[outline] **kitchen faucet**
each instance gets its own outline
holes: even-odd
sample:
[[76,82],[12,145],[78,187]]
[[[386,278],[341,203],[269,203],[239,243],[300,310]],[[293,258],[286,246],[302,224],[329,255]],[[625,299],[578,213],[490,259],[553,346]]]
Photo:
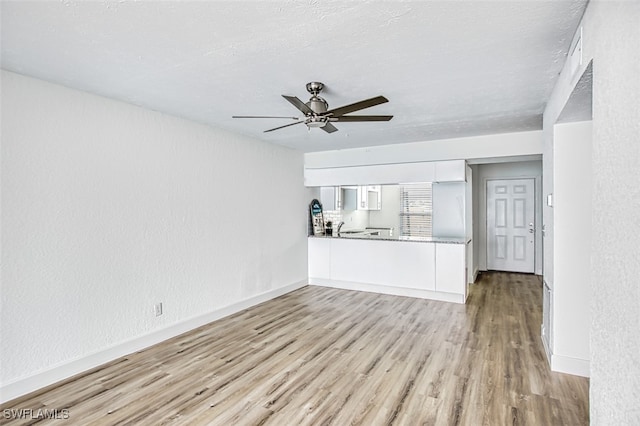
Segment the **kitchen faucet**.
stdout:
[[337,235],[339,235],[341,227],[345,224],[344,223],[342,220],[341,222],[339,222],[337,229]]

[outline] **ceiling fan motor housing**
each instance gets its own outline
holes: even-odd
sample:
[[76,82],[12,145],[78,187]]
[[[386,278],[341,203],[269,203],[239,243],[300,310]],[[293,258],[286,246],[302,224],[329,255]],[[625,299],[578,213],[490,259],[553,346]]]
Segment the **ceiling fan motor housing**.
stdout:
[[[326,112],[328,109],[328,104],[325,99],[317,95],[324,89],[324,84],[320,82],[310,82],[305,85],[307,90],[312,96],[306,104],[314,113],[319,114]],[[311,114],[307,114],[308,116]]]
[[316,95],[315,95],[310,98],[310,99],[306,104],[314,113],[319,114],[326,112],[328,109],[328,104],[323,98]]

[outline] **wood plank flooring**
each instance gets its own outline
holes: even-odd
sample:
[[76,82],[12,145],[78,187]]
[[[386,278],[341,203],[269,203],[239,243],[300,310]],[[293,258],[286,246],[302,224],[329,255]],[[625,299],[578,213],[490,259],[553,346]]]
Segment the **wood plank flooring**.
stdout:
[[[230,316],[137,353],[121,358],[62,383],[4,404],[1,409],[68,409],[69,420],[44,420],[37,424],[178,425],[501,425],[588,425],[588,379],[550,372],[540,338],[542,287],[538,276],[490,272],[473,285],[467,305],[310,286]],[[35,419],[9,420],[0,415],[0,424],[34,424]]]

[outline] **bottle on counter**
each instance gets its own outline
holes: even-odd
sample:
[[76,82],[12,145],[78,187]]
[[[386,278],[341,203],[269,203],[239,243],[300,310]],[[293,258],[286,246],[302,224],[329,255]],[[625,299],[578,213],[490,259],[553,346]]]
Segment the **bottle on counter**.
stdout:
[[333,234],[332,221],[327,221],[325,225],[325,232],[327,236],[332,236]]

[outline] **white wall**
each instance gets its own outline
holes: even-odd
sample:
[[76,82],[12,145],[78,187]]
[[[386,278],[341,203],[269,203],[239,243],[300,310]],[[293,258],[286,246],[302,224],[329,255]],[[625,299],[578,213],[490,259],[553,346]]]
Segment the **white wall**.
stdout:
[[553,310],[555,314],[553,321],[553,347],[554,357],[566,357],[583,361],[587,367],[590,357],[589,349],[590,299],[590,260],[592,227],[591,212],[592,160],[591,156],[592,132],[592,122],[584,122],[560,124],[555,125],[554,144],[554,200],[553,211],[555,224]]
[[487,271],[486,236],[486,185],[488,179],[503,179],[528,177],[535,178],[535,187],[536,205],[535,209],[536,223],[536,237],[535,268],[536,274],[542,275],[542,255],[543,251],[542,242],[542,161],[523,161],[521,162],[514,162],[473,165],[475,183],[473,187],[474,193],[474,199],[478,200],[478,204],[474,212],[474,249],[477,261],[473,268],[482,271]]
[[389,145],[308,153],[305,154],[305,168],[319,168],[382,164],[410,163],[428,161],[521,156],[542,154],[543,146],[542,131],[530,131],[528,132],[510,133],[451,139]]
[[[473,178],[472,183],[472,221],[473,257],[469,272],[472,277],[475,278],[479,271],[480,244],[479,233],[480,232],[479,228],[487,225],[479,222],[479,214],[480,204],[479,195],[480,188],[479,165],[471,165],[470,167],[472,171]],[[485,241],[484,246],[486,251],[486,243]],[[486,262],[486,254],[485,257],[485,264]]]
[[[3,401],[84,368],[142,344],[119,345],[164,330],[181,331],[178,325],[262,295],[270,296],[307,283],[306,217],[310,191],[303,187],[303,154],[155,112],[2,71],[2,208],[1,377]],[[165,314],[155,318],[152,304],[163,301]]]
[[[467,181],[465,187],[465,236],[467,240],[466,257],[466,267],[467,281],[469,284],[474,283],[477,275],[476,270],[474,266],[476,262],[475,257],[474,240],[475,224],[473,218],[475,203],[473,189],[475,186],[474,177],[474,173],[471,167],[467,164],[466,171]],[[467,287],[467,295],[469,294],[469,290]]]
[[355,229],[361,230],[369,226],[369,210],[352,210],[350,211],[342,211],[342,219],[344,222],[343,228],[342,226],[341,231],[345,231]]
[[[640,259],[638,240],[640,233],[640,167],[640,142],[640,100],[640,48],[640,3],[590,0],[583,20],[583,63],[574,75],[567,63],[547,104],[544,115],[544,153],[545,194],[553,190],[553,163],[554,125],[578,79],[592,59],[593,65],[592,205],[591,284],[592,293],[590,314],[591,318],[590,337],[590,419],[593,424],[602,425],[640,424],[640,332],[640,287],[637,282],[640,275]],[[545,224],[553,225],[553,210],[545,207]],[[547,266],[545,262],[545,280],[547,276]],[[553,232],[546,237],[553,239]]]

